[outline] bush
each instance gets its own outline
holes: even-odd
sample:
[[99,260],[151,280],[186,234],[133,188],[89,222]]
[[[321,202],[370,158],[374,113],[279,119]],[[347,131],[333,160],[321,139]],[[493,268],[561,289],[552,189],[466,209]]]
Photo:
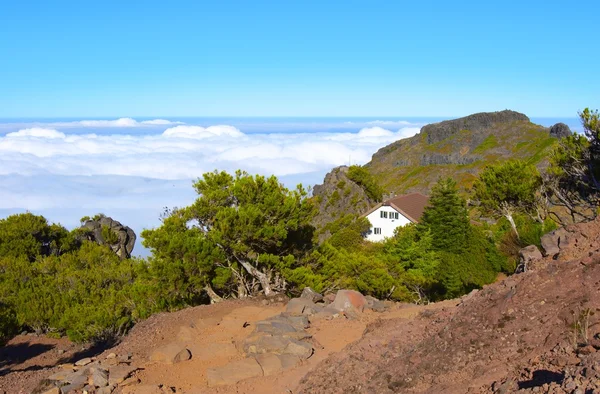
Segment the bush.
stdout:
[[354,165],[349,167],[347,175],[349,179],[361,186],[370,199],[377,202],[382,201],[383,197],[383,189],[379,186],[375,180],[365,167],[363,167],[356,165]]

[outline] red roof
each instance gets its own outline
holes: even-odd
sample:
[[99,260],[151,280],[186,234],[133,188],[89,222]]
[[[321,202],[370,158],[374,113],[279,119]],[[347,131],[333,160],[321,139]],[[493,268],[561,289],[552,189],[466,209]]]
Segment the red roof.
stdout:
[[428,204],[429,197],[419,193],[412,193],[407,195],[397,196],[378,204],[361,216],[366,216],[373,212],[382,206],[390,206],[399,212],[412,222],[417,224],[422,215],[425,208]]

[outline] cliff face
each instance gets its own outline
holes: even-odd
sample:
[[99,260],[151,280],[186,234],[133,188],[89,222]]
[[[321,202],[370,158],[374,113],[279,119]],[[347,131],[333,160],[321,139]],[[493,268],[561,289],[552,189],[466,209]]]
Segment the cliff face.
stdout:
[[319,209],[319,213],[315,218],[313,223],[317,229],[321,229],[327,224],[347,214],[356,214],[360,215],[376,204],[367,194],[362,187],[350,179],[347,174],[349,169],[346,165],[335,168],[325,176],[323,184],[314,186],[313,195],[317,202]]
[[499,112],[474,114],[466,117],[437,123],[424,126],[418,134],[410,138],[397,141],[379,150],[367,166],[370,172],[387,193],[401,194],[411,192],[421,192],[427,194],[440,177],[453,177],[463,189],[469,188],[479,173],[487,165],[511,159],[519,159],[528,161],[540,167],[547,165],[547,158],[552,145],[560,138],[570,134],[569,127],[561,123],[549,128],[532,123],[526,115],[512,111],[507,110]]

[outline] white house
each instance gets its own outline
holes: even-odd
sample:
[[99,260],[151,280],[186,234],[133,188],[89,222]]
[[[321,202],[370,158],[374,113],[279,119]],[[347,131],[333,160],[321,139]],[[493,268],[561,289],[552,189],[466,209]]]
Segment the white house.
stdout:
[[381,241],[386,238],[393,236],[395,229],[400,226],[404,226],[410,223],[418,223],[428,202],[428,197],[419,193],[414,193],[405,195],[394,197],[376,205],[362,216],[368,219],[372,227],[365,237],[368,240],[374,242]]

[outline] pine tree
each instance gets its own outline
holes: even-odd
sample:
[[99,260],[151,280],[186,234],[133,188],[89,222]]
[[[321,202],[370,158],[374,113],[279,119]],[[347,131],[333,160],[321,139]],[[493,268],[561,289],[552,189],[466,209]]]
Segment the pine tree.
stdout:
[[432,189],[428,207],[424,211],[421,221],[418,226],[419,231],[430,231],[432,238],[432,245],[435,250],[459,254],[467,248],[470,226],[466,205],[466,201],[458,193],[458,189],[455,181],[450,178],[444,179],[440,179]]

